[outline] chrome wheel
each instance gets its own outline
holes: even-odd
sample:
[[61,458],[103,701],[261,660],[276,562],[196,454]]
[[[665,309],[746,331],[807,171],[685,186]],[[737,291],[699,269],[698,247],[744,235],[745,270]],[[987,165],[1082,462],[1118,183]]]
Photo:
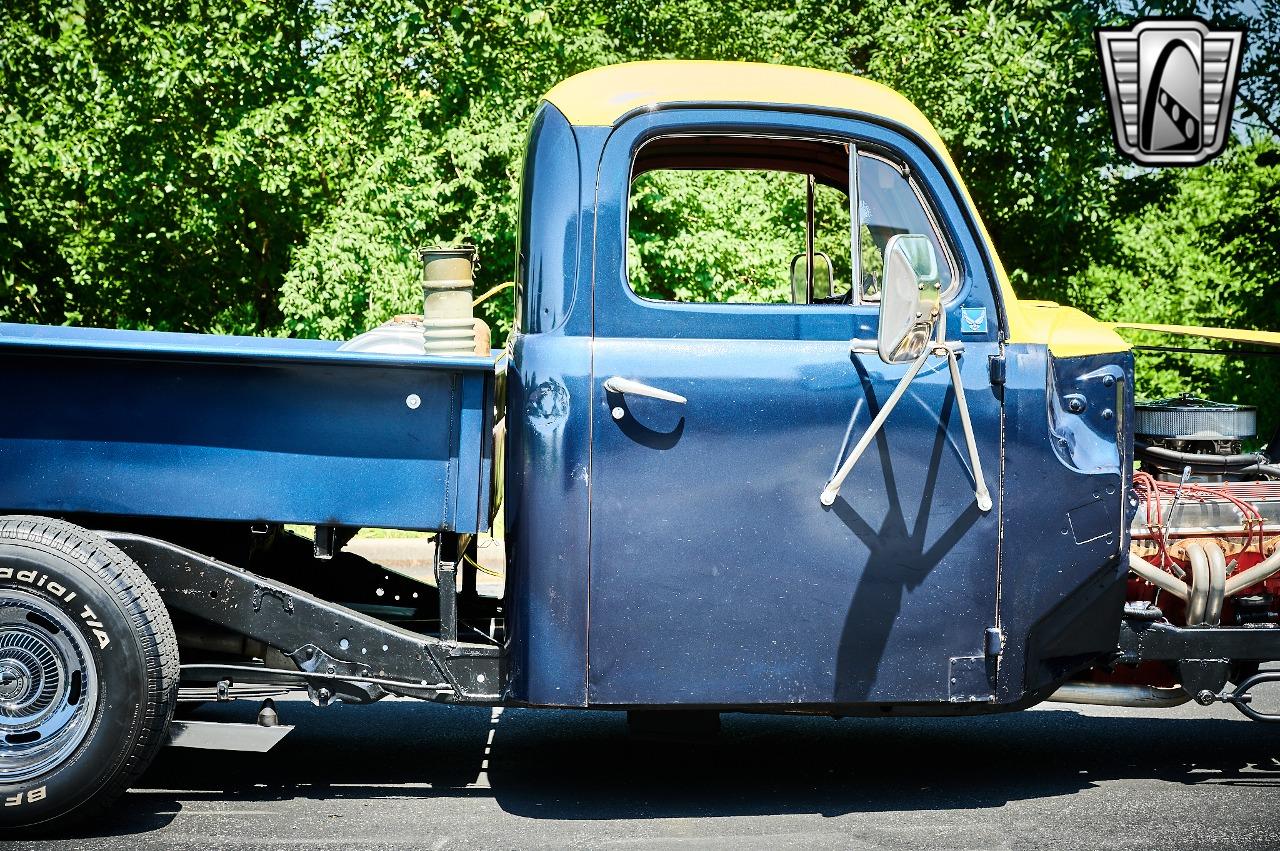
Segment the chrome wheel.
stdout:
[[84,740],[92,725],[97,699],[97,669],[87,640],[70,617],[45,599],[26,592],[6,589],[0,592],[0,783],[15,783],[46,772],[71,756]]

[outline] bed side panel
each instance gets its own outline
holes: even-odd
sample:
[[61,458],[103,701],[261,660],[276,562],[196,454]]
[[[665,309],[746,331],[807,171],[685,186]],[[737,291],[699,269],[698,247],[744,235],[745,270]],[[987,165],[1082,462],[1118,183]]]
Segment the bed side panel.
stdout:
[[[10,401],[8,415],[0,419],[0,511],[73,512],[265,522],[478,531],[487,513],[487,494],[480,494],[492,381],[484,372],[362,360],[283,358],[275,360],[156,352],[79,352],[61,348],[0,348],[0,369]],[[461,435],[464,426],[478,434]]]

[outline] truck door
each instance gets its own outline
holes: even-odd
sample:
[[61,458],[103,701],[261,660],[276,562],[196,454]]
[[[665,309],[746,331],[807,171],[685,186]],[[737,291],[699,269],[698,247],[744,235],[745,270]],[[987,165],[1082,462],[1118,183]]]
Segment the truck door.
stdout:
[[[985,632],[996,623],[1001,406],[990,380],[989,356],[999,354],[997,308],[991,274],[961,197],[921,143],[880,126],[846,119],[754,110],[685,108],[649,112],[623,122],[605,144],[597,182],[591,432],[588,699],[591,704],[835,704],[990,700],[991,687],[984,658]],[[850,340],[876,338],[878,284],[885,242],[898,233],[923,233],[933,242],[942,268],[947,338],[964,341],[961,373],[995,510],[980,511],[946,362],[932,359],[910,387],[830,508],[818,501],[824,485],[907,369],[851,350]],[[791,253],[825,255],[835,271],[832,293],[787,262]]]

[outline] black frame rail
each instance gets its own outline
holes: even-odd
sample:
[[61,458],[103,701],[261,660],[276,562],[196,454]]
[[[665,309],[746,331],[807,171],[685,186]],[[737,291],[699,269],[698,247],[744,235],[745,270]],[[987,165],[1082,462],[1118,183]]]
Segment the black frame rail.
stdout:
[[244,665],[183,665],[186,676],[204,681],[275,682],[290,680],[306,686],[314,703],[322,705],[334,699],[365,704],[390,694],[449,702],[498,703],[506,670],[501,648],[411,632],[323,599],[276,580],[254,574],[165,541],[137,534],[105,531],[99,533],[137,562],[154,582],[167,606],[222,626],[278,649],[298,665],[298,670],[260,668]]
[[1226,690],[1232,662],[1265,662],[1280,661],[1280,624],[1264,623],[1235,627],[1180,627],[1167,623],[1124,619],[1121,626],[1117,663],[1136,664],[1147,661],[1176,662],[1182,689],[1204,707],[1217,702],[1229,703],[1254,721],[1280,723],[1280,714],[1262,712],[1251,705],[1251,691],[1259,686],[1280,682],[1280,670],[1261,670],[1239,682],[1234,690]]
[[1237,627],[1180,627],[1167,623],[1125,619],[1122,623],[1119,639],[1120,662],[1132,664],[1148,661],[1208,660],[1213,659],[1251,661],[1280,661],[1280,624],[1259,624]]

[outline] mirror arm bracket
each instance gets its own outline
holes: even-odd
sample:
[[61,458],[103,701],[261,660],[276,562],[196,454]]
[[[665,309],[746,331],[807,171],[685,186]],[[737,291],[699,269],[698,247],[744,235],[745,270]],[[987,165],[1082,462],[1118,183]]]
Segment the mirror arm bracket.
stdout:
[[[842,485],[859,459],[882,428],[889,415],[930,356],[946,357],[958,407],[975,483],[975,498],[978,508],[984,512],[991,510],[993,502],[985,481],[959,368],[958,358],[964,349],[964,343],[945,341],[940,337],[914,360],[851,453],[821,492],[820,501],[825,506],[832,506]],[[877,351],[874,341],[852,340],[851,351],[856,354],[871,354]]]

